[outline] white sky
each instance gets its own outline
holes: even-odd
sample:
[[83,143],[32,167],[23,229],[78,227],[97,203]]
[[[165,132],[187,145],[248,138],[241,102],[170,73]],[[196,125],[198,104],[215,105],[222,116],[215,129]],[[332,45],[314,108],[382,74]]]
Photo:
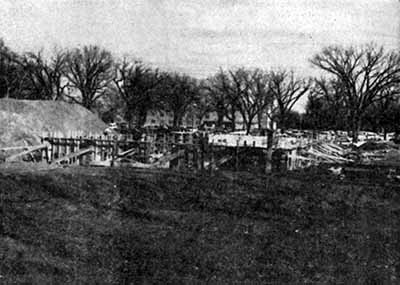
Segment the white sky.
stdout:
[[400,2],[396,0],[0,0],[0,36],[5,40],[6,44],[19,51],[33,51],[42,48],[49,51],[55,45],[66,47],[89,44],[98,44],[109,49],[117,55],[128,55],[140,58],[158,67],[185,72],[197,77],[205,77],[215,72],[220,67],[246,66],[263,68],[284,67],[292,68],[302,75],[315,75],[317,71],[311,68],[308,59],[324,46],[331,44],[361,44],[373,41],[384,45],[389,49],[398,47],[400,43]]

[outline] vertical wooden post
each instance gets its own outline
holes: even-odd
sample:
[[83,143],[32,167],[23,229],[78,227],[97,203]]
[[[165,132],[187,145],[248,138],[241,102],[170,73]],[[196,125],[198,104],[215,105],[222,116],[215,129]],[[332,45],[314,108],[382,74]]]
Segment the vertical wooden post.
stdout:
[[58,141],[59,141],[59,155],[57,156],[61,157],[63,156],[65,151],[64,150],[64,138],[60,137]]
[[[113,148],[114,140],[110,140],[113,138],[109,138],[108,140],[107,153],[108,155],[107,159],[111,159],[111,161],[113,160],[114,146]],[[118,151],[119,151],[118,149],[116,155],[118,155]]]
[[99,145],[100,143],[99,150],[99,160],[102,161],[104,160],[104,155],[105,137],[104,140],[102,136],[100,136],[99,139]]
[[272,163],[273,145],[273,131],[268,130],[267,133],[267,152],[265,162],[266,160],[265,167],[265,172],[268,174],[272,172]]
[[[76,148],[77,152],[81,147],[82,139],[81,135],[79,138],[76,138]],[[77,158],[76,159],[76,164],[80,165],[81,163],[81,157]]]
[[49,158],[51,162],[53,159],[53,143],[52,139],[49,138],[48,141],[50,144],[49,149],[48,147],[49,153]]
[[145,162],[146,164],[149,160],[150,156],[150,143],[148,139],[148,136],[146,136],[145,143],[144,147],[145,146],[144,152],[145,156]]
[[69,151],[67,152],[72,153],[74,152],[74,140],[70,135],[69,140]]
[[237,140],[235,150],[235,170],[236,172],[239,171],[239,140]]
[[[46,160],[46,158],[47,148],[39,150],[41,151],[41,160],[42,162]],[[45,143],[44,142],[44,140],[42,136],[41,138],[41,144]]]
[[[70,141],[68,137],[66,137],[64,141],[64,146],[65,144],[64,151],[65,149],[64,153],[65,151],[64,155],[68,155],[70,150]],[[67,164],[70,164],[70,160],[68,160]]]
[[[83,140],[81,135],[79,138],[78,147],[78,149],[84,148],[82,147],[83,143]],[[84,156],[80,156],[78,159],[78,160],[77,164],[80,165],[82,165],[84,162]]]
[[109,166],[113,167],[115,165],[115,161],[118,155],[118,137],[116,136],[114,136],[112,153],[111,165]]
[[59,140],[58,138],[54,138],[55,147],[56,151],[55,150],[54,158],[59,158],[59,151],[60,147],[59,144]]
[[200,168],[203,172],[204,168],[204,163],[205,147],[204,142],[202,139],[200,146]]
[[49,163],[50,163],[51,159],[50,154],[50,147],[51,147],[48,143],[47,146],[45,150],[46,154],[46,162]]
[[97,151],[96,142],[93,136],[91,136],[90,139],[90,144],[92,144],[93,150],[91,157],[91,161],[95,161],[96,159],[96,153]]
[[56,159],[57,157],[57,143],[55,138],[53,136],[52,138],[52,143],[51,141],[52,147],[52,160]]
[[52,154],[53,156],[52,152],[53,146],[52,142],[50,138],[46,138],[48,139],[48,143],[50,144],[47,149],[48,151],[48,155],[47,153],[48,158],[48,162],[51,162],[52,158]]
[[212,175],[215,165],[214,149],[213,143],[213,141],[210,146],[210,172]]
[[68,136],[66,139],[66,155],[70,154],[71,152],[71,146],[72,142]]
[[66,155],[67,149],[67,138],[63,137],[62,139],[61,137],[61,157]]

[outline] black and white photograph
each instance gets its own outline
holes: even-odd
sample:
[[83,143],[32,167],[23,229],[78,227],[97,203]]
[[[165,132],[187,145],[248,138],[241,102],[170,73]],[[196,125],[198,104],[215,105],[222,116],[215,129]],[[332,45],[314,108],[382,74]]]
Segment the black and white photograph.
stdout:
[[400,284],[400,0],[0,0],[0,284]]

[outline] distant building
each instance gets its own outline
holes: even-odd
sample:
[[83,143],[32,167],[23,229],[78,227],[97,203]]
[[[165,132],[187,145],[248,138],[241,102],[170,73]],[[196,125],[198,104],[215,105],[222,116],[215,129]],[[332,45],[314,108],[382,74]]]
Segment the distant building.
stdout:
[[[164,111],[160,110],[152,110],[148,112],[144,126],[145,127],[156,127],[165,126],[172,127],[173,125],[173,115],[169,112]],[[198,128],[200,124],[200,123],[198,119],[193,114],[187,113],[184,117],[182,121],[182,125],[179,127]]]
[[[213,129],[216,127],[218,119],[216,112],[210,112],[204,116],[201,122],[196,115],[192,112],[188,112],[183,118],[181,127],[194,128],[198,128],[203,127],[207,129]],[[146,120],[144,127],[157,127],[164,126],[173,127],[173,117],[171,113],[166,111],[158,110],[153,110],[148,112]],[[236,131],[245,130],[245,124],[240,112],[236,112],[236,121],[235,126]],[[261,119],[261,129],[267,129],[269,126],[270,119],[265,115]],[[228,118],[224,117],[223,122],[223,127],[229,131],[231,127],[231,122]],[[259,129],[258,119],[256,116],[253,120],[251,129]]]
[[[208,127],[216,126],[218,118],[216,112],[211,112],[206,115],[202,121],[202,124]],[[236,118],[235,125],[235,129],[238,131],[247,129],[246,128],[246,127],[242,116],[240,112],[236,112],[235,116]],[[266,129],[269,127],[270,119],[264,114],[261,119],[261,127],[262,129]],[[251,129],[253,130],[255,129],[259,129],[259,124],[257,116],[253,119]],[[223,122],[223,126],[228,129],[230,129],[231,123],[231,121],[226,117],[224,117]]]

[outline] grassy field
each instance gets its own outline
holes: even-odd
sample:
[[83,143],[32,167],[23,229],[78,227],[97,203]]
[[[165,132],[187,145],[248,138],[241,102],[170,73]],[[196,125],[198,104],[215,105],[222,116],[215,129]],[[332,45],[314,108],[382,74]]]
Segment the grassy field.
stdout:
[[78,168],[31,170],[0,170],[1,211],[0,238],[0,283],[61,284],[65,283],[152,284],[198,284],[205,283],[232,284],[337,283],[341,282],[369,284],[398,283],[400,272],[400,185],[379,175],[370,175],[366,178],[336,178],[316,169],[310,171],[262,177],[247,173],[205,175],[181,174],[170,171],[143,171],[132,169]]

